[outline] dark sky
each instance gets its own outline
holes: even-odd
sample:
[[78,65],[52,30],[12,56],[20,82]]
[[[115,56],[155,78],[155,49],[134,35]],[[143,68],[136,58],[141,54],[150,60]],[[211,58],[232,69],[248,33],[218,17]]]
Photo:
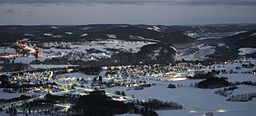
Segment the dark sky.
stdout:
[[55,25],[65,25],[104,24],[108,23],[119,24],[158,24],[169,25],[206,24],[229,23],[256,23],[256,0],[0,0],[0,25],[42,25],[46,24]]

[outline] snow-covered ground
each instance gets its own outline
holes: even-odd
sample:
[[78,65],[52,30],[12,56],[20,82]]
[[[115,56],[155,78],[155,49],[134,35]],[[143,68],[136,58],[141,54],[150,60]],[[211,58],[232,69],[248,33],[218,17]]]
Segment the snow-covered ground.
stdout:
[[0,112],[0,116],[9,116],[11,115],[4,112]]
[[76,65],[30,65],[32,68],[37,69],[45,69],[58,68],[66,68],[72,66],[78,66]]
[[16,53],[16,50],[12,48],[10,48],[6,47],[8,48],[0,47],[0,54],[12,54]]
[[146,41],[155,42],[161,42],[158,40],[147,38],[140,36],[129,35],[130,39],[134,39]]
[[[181,61],[183,59],[189,61],[193,61],[197,60],[202,61],[206,59],[207,59],[207,55],[210,55],[214,53],[215,51],[215,46],[211,46],[202,44],[195,47],[198,48],[198,51],[194,52],[195,53],[191,53],[187,54],[183,52],[185,51],[181,51],[181,53],[177,54],[175,59],[178,61]],[[186,52],[186,49],[185,50]]]
[[86,81],[89,83],[85,85],[89,85],[93,79],[95,77],[99,75],[88,75],[84,73],[80,72],[75,72],[73,73],[68,73],[56,75],[55,77],[60,78],[66,78],[65,82],[63,81],[56,81],[59,83],[67,83],[71,84],[74,80],[78,79],[78,78],[86,80]]
[[185,35],[186,35],[193,38],[197,38],[199,35],[197,33],[193,32],[186,32]]
[[[155,111],[161,116],[171,116],[169,115],[178,116],[202,116],[207,112],[213,112],[214,116],[250,116],[255,115],[256,111],[255,106],[256,108],[256,99],[254,98],[253,100],[245,102],[238,102],[226,101],[229,96],[235,96],[241,94],[256,93],[256,87],[249,85],[238,85],[236,89],[227,97],[222,96],[214,93],[217,91],[224,88],[210,89],[201,89],[190,86],[196,83],[202,81],[202,79],[198,80],[192,80],[188,79],[184,80],[171,80],[173,79],[165,80],[166,77],[140,77],[140,79],[148,81],[150,83],[156,83],[153,86],[139,90],[133,90],[122,87],[107,88],[106,91],[113,94],[116,90],[120,91],[124,91],[126,95],[135,97],[135,99],[142,99],[140,100],[149,99],[158,99],[164,101],[171,101],[176,102],[183,105],[184,109],[180,110],[161,110]],[[240,66],[243,64],[232,62],[234,63],[221,64],[217,64],[206,68],[201,70],[211,70],[208,68],[215,69],[225,69],[228,71],[232,70],[237,73],[218,74],[219,77],[227,77],[229,82],[240,82],[249,81],[256,82],[256,75],[251,74],[246,72],[251,72],[255,68],[244,68]],[[183,87],[171,89],[167,88],[170,83],[175,85],[179,84],[184,86]],[[255,60],[251,60],[251,64],[255,64]],[[240,67],[240,69],[236,69],[236,67]],[[158,78],[154,80],[153,78]]]
[[256,36],[256,33],[254,33],[249,36]]
[[256,53],[256,48],[240,48],[238,51],[240,52],[237,54],[241,55],[244,55]]
[[65,34],[70,35],[74,34],[71,32],[65,32]]
[[151,27],[147,27],[147,29],[152,30],[159,32],[161,32],[161,28],[157,26],[153,26]]
[[[34,95],[40,95],[36,93],[31,94],[33,93],[13,93],[3,92],[3,90],[1,87],[0,92],[0,99],[11,99],[16,97],[20,97],[21,95],[25,95],[29,96]],[[1,116],[1,115],[0,114],[0,116]]]
[[87,35],[89,34],[85,33],[81,35],[82,37],[89,36]]
[[[21,94],[21,93],[7,93],[7,92],[3,92],[3,89],[0,89],[0,99],[12,99],[12,98],[19,97],[20,95],[24,95],[24,94]],[[26,95],[26,94],[25,95]]]
[[[50,43],[44,43],[44,46],[50,48],[48,49],[39,48],[40,51],[43,51],[44,55],[44,57],[48,58],[57,57],[62,57],[68,55],[70,55],[70,59],[72,60],[81,59],[86,61],[87,60],[92,58],[90,57],[99,58],[107,58],[111,57],[114,53],[122,51],[125,52],[137,53],[143,45],[144,46],[150,44],[154,44],[155,42],[132,41],[113,40],[108,40],[104,41],[100,41],[82,42],[72,42]],[[55,48],[59,46],[65,47],[67,48]],[[112,34],[111,37],[113,36]]]
[[142,116],[138,114],[120,114],[118,115],[114,115],[117,116]]
[[[27,56],[15,57],[15,60],[13,57],[9,57],[10,61],[14,61],[16,63],[26,63],[28,64],[36,60],[43,62],[47,59],[50,59],[58,57],[66,57],[70,60],[81,60],[85,61],[90,60],[96,60],[104,58],[111,58],[111,56],[117,53],[121,52],[125,52],[136,53],[140,51],[141,47],[151,44],[155,44],[156,42],[152,40],[147,40],[143,38],[143,41],[135,41],[113,40],[97,41],[77,42],[46,42],[41,44],[42,48],[41,48],[35,43],[33,43],[31,47],[36,48],[40,51],[43,52],[43,56],[37,58],[36,59],[34,54],[31,54]],[[18,52],[13,48],[5,48],[1,47],[0,50],[0,54],[4,55],[9,54],[14,54]],[[109,38],[115,38],[115,35],[111,34],[108,34]],[[45,36],[51,36],[51,34],[45,32]],[[73,34],[70,32],[66,33],[69,34]],[[85,34],[82,36],[86,36]]]
[[84,73],[80,72],[75,72],[73,73],[68,73],[56,75],[56,77],[62,77],[75,78],[81,78],[86,77],[84,78],[96,76],[94,75],[88,75]]
[[[201,89],[193,87],[194,84],[203,80],[203,79],[194,80],[186,79],[186,78],[178,80],[170,79],[175,77],[161,77],[145,76],[141,76],[137,79],[127,78],[127,80],[140,81],[146,81],[151,84],[154,83],[151,87],[146,87],[141,90],[137,90],[129,89],[125,87],[120,87],[120,86],[109,88],[104,89],[108,94],[113,94],[117,91],[124,91],[127,96],[133,96],[137,99],[143,100],[148,99],[158,99],[166,102],[171,101],[181,104],[184,108],[180,110],[157,110],[156,112],[161,116],[168,116],[172,115],[179,116],[202,116],[207,112],[213,112],[214,116],[253,116],[256,112],[255,105],[256,107],[256,99],[254,98],[253,100],[245,102],[237,102],[227,101],[228,97],[234,95],[242,94],[255,93],[256,91],[256,87],[249,85],[238,85],[237,88],[227,97],[225,97],[215,93],[217,91],[225,88],[209,89]],[[241,63],[250,61],[252,64],[256,64],[256,60],[247,60],[249,59],[232,62],[229,62],[221,64],[217,64],[209,66],[202,68],[202,70],[212,70],[210,69],[220,70],[224,69],[228,71],[232,70],[237,73],[226,73],[217,75],[220,77],[227,77],[229,82],[240,82],[249,81],[256,82],[256,75],[249,73],[255,68],[243,68]],[[83,79],[87,81],[85,85],[89,87],[90,84],[94,77],[99,75],[87,75],[81,72],[75,72],[73,73],[68,73],[56,75],[55,82],[63,85],[68,84],[77,83],[77,79]],[[11,98],[17,96],[10,93],[3,93],[1,92],[0,96],[3,96],[3,98]],[[169,83],[176,85],[183,85],[175,89],[167,88]],[[81,91],[85,91],[91,88],[80,88],[73,92],[77,94]],[[62,95],[66,92],[71,92],[73,91],[61,91],[53,94],[58,94]],[[135,116],[135,114],[124,114],[120,116]],[[105,75],[106,71],[102,71],[101,75]],[[40,67],[40,65],[36,65],[35,67]],[[69,65],[63,65],[64,67]],[[52,66],[55,67],[55,65]]]
[[127,89],[123,87],[119,87],[111,88],[106,89],[107,92],[113,93],[117,90],[122,91],[124,91],[126,95],[131,96],[133,95],[135,98],[142,99],[147,99],[154,98],[159,99],[165,101],[173,101],[182,104],[185,108],[181,110],[161,110],[156,112],[158,112],[160,116],[168,116],[172,115],[181,116],[201,116],[206,112],[212,112],[215,114],[213,115],[222,116],[227,116],[231,115],[238,116],[244,115],[242,116],[250,116],[255,114],[256,112],[255,108],[256,104],[256,101],[250,101],[245,103],[241,102],[232,102],[226,101],[224,97],[213,93],[217,90],[215,89],[200,89],[192,87],[190,87],[189,82],[191,80],[186,80],[184,81],[179,81],[171,82],[173,84],[177,83],[182,84],[184,84],[185,87],[178,88],[174,89],[167,88],[167,87],[170,82],[165,82],[161,82],[159,86],[158,85],[154,87],[154,86],[149,88],[145,88],[142,90],[127,90]]
[[27,57],[19,57],[15,58],[14,62],[17,63],[27,63],[28,64],[32,62],[33,61],[38,60],[42,62],[47,59],[42,57],[40,58],[35,58],[35,56],[29,56]]
[[48,33],[44,33],[44,36],[52,36],[52,34]]
[[256,86],[244,85],[238,85],[238,89],[235,89],[233,93],[231,95],[243,94],[252,93],[256,93]]
[[108,34],[106,35],[109,39],[113,39],[117,38],[117,36],[113,34]]
[[238,82],[249,81],[256,82],[256,75],[250,74],[222,74],[218,76],[223,77],[228,77],[228,80],[231,82]]

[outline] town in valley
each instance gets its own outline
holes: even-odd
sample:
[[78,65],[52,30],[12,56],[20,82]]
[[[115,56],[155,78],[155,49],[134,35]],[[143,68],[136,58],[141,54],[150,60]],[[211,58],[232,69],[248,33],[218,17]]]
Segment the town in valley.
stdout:
[[0,115],[24,115],[28,116],[41,115],[61,115],[65,116],[74,115],[105,116],[110,116],[114,115],[119,116],[139,115],[146,116],[168,116],[172,115],[187,116],[251,116],[255,114],[256,98],[256,24],[232,24],[180,26],[148,25],[108,24],[95,24],[89,25],[65,26],[61,25],[31,26],[0,26]]

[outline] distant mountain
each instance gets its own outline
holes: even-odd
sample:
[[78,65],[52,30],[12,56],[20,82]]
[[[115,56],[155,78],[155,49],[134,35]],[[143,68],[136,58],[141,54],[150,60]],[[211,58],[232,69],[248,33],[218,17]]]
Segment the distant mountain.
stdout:
[[147,63],[153,62],[160,63],[167,63],[172,62],[175,58],[176,51],[171,47],[166,45],[158,44],[154,44],[150,45],[147,45],[142,47],[140,51],[138,53],[138,60],[139,58],[140,62]]
[[[227,59],[236,58],[247,53],[240,53],[242,48],[243,52],[250,48],[256,48],[255,33],[256,33],[255,24],[251,24],[223,25],[225,24],[217,25],[201,25],[179,26],[149,25],[139,25],[117,24],[95,24],[91,25],[72,25],[68,26],[60,25],[46,25],[24,26],[0,26],[0,44],[7,43],[11,43],[21,39],[27,39],[40,46],[37,47],[42,47],[43,43],[60,42],[85,42],[97,41],[99,45],[101,41],[123,42],[127,42],[131,45],[125,45],[127,46],[135,45],[128,42],[145,42],[144,44],[138,48],[139,52],[132,52],[127,49],[123,50],[119,47],[116,47],[119,49],[114,49],[108,46],[105,47],[106,51],[100,49],[96,50],[90,49],[87,54],[84,52],[87,56],[93,55],[98,60],[104,64],[112,63],[113,64],[117,63],[122,64],[131,63],[163,63],[172,62],[175,58],[176,53],[181,53],[184,48],[189,49],[196,45],[203,44],[201,45],[214,46],[215,53],[208,55],[212,59]],[[111,52],[110,58],[102,58],[96,55],[104,54],[107,57]],[[68,49],[68,46],[58,46],[58,48],[65,47]],[[145,44],[148,42],[152,44]],[[200,50],[203,52],[206,50]],[[78,56],[82,58],[82,55]],[[249,56],[256,55],[253,54]]]
[[237,34],[227,38],[224,41],[225,43],[233,48],[239,48],[243,47],[252,48],[256,48],[256,29],[254,30],[248,31],[243,33]]
[[[217,46],[215,50],[215,53],[211,55],[211,58],[218,59],[235,59],[238,57],[245,55],[247,56],[256,58],[256,53],[252,51],[252,49],[256,49],[256,30],[254,29],[255,30],[248,31],[231,36],[224,38],[216,40],[216,41],[225,44],[222,46]],[[241,53],[241,52],[245,52],[246,53]],[[242,49],[243,51],[240,50]]]
[[149,45],[144,45],[138,53],[122,52],[118,53],[114,55],[110,58],[108,59],[104,59],[100,60],[97,62],[86,62],[89,63],[91,65],[118,65],[137,64],[153,64],[157,63],[164,64],[169,64],[169,63],[174,61],[176,52],[172,47],[162,44],[153,44]]
[[96,32],[90,32],[88,33],[88,37],[95,38],[110,38],[105,35],[111,34],[116,36],[117,37],[113,39],[120,39],[129,40],[134,39],[136,40],[136,38],[132,38],[137,36],[137,40],[141,40],[146,39],[156,40],[163,43],[168,44],[184,44],[189,43],[194,41],[195,40],[185,35],[181,32],[163,32],[159,30],[154,30],[150,28],[143,28],[136,26],[129,26],[127,27],[117,27],[102,31]]
[[[0,35],[1,43],[12,43],[16,41],[16,40],[27,39],[32,43],[43,46],[43,43],[62,42],[86,42],[97,41],[100,45],[100,41],[107,41],[111,40],[120,42],[134,42],[139,42],[144,43],[138,52],[132,52],[128,50],[116,49],[111,49],[107,47],[111,46],[114,45],[114,43],[102,49],[96,50],[91,50],[87,52],[86,56],[94,55],[98,62],[102,64],[110,65],[115,64],[136,64],[141,63],[145,64],[154,63],[168,63],[173,61],[177,51],[176,52],[175,46],[178,45],[189,44],[195,42],[196,40],[184,34],[184,32],[172,30],[173,31],[167,31],[167,26],[140,25],[113,24],[106,24],[102,25],[80,25],[66,26],[58,25],[50,26],[52,25],[46,26],[0,26]],[[103,54],[111,54],[111,58],[102,57],[96,56]],[[44,63],[52,63],[57,61],[53,59],[49,59]],[[65,57],[67,61],[73,56],[71,55]],[[71,63],[77,64],[77,61],[73,60],[72,59]],[[145,44],[149,42],[153,44]],[[131,46],[127,44],[124,46]],[[83,57],[81,54],[79,57]]]
[[[86,41],[86,40],[105,39],[116,39],[120,40],[139,41],[146,41],[150,40],[155,41],[159,41],[159,42],[171,45],[174,44],[184,44],[189,43],[194,41],[195,40],[190,37],[186,36],[183,32],[179,31],[175,31],[169,32],[165,30],[165,27],[150,26],[144,25],[124,25],[119,24],[115,25],[110,24],[106,25],[101,25],[69,26],[0,26],[0,31],[2,36],[6,36],[5,33],[9,33],[22,35],[27,38],[31,38],[31,40],[50,41],[77,41],[81,40]],[[8,41],[8,38],[5,40]]]

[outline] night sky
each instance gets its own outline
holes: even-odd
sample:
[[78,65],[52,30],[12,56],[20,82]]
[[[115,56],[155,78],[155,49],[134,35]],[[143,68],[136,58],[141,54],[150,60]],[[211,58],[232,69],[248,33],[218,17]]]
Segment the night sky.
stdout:
[[0,0],[0,25],[74,25],[97,24],[149,24],[153,25],[157,24],[166,25],[178,25],[201,24],[245,23],[256,23],[256,0]]

